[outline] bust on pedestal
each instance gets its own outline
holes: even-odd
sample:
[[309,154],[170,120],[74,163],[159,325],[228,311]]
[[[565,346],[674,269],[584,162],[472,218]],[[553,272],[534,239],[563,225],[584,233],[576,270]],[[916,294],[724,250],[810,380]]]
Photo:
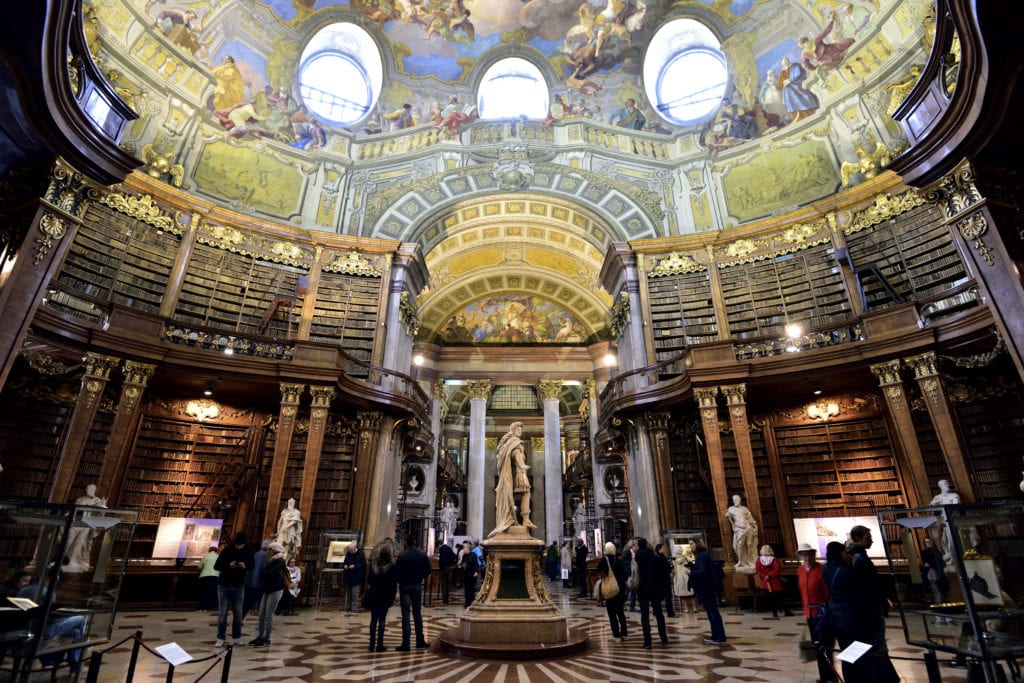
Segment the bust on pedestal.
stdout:
[[[587,638],[584,632],[569,629],[565,615],[551,600],[540,564],[540,554],[545,542],[531,537],[530,530],[536,526],[530,520],[530,484],[522,440],[523,422],[513,422],[499,443],[496,454],[498,478],[496,491],[495,528],[481,544],[486,551],[484,576],[474,602],[462,615],[460,625],[443,633],[440,639],[442,647],[448,651],[460,654],[514,658],[563,655],[585,647]],[[520,494],[519,509],[521,520],[516,515],[515,494]]]

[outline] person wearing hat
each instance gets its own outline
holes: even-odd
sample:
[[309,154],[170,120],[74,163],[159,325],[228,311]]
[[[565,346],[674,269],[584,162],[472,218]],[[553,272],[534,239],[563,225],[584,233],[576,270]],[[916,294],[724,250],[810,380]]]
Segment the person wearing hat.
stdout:
[[818,611],[823,611],[828,600],[828,592],[823,579],[822,566],[816,561],[816,549],[807,543],[801,543],[796,551],[802,563],[798,570],[798,584],[805,615],[812,641],[815,645],[816,657],[819,675],[818,679],[823,683],[836,680],[835,672],[828,657],[834,646],[834,636],[822,618],[819,624]]
[[267,549],[268,559],[261,572],[261,578],[263,582],[264,591],[259,608],[259,627],[257,639],[250,641],[249,645],[259,647],[269,646],[271,642],[270,638],[273,627],[273,617],[284,591],[285,585],[285,577],[287,570],[285,562],[285,549],[282,543],[275,541],[269,544]]
[[247,571],[254,567],[254,554],[247,544],[247,536],[243,531],[235,535],[234,543],[223,550],[213,567],[219,572],[217,637],[215,647],[219,648],[225,646],[227,619],[227,612],[230,606],[232,612],[232,645],[240,645],[242,622],[244,615],[243,608],[244,586]]

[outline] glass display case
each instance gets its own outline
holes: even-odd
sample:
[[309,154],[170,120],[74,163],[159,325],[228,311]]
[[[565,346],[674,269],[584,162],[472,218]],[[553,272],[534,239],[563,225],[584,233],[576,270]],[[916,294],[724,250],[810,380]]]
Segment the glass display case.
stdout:
[[891,569],[905,565],[911,578],[912,588],[899,594],[898,606],[907,642],[930,650],[952,653],[958,661],[977,660],[985,672],[986,680],[1001,680],[998,661],[1007,659],[1012,671],[1016,669],[1015,659],[1024,655],[1024,611],[1019,606],[1024,598],[1024,503],[1012,501],[982,504],[937,506],[913,509],[880,511],[878,515],[884,534],[884,545]]
[[120,588],[138,515],[136,511],[77,505],[0,501],[0,565],[5,577],[3,597],[0,601],[0,649],[3,665],[16,676],[27,672],[37,658],[44,664],[56,665],[66,658],[74,664],[84,656],[84,649],[108,641],[112,634]]
[[[321,533],[317,560],[315,570],[314,584],[316,588],[313,597],[315,610],[320,608],[326,593],[338,594],[342,589],[342,581],[341,574],[347,546],[352,542],[360,543],[361,536],[360,532],[353,530],[325,530]],[[369,561],[369,552],[367,552],[367,561]]]

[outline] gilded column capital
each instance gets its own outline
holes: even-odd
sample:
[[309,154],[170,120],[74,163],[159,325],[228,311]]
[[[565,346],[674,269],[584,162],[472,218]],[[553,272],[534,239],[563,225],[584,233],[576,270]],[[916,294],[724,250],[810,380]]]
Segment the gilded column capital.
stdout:
[[467,383],[467,390],[472,400],[487,400],[489,397],[492,390],[492,384],[490,380],[469,380]]
[[655,413],[646,413],[645,418],[648,426],[652,431],[667,432],[669,428],[670,417],[670,413],[666,412],[659,412]]
[[116,357],[107,356],[90,352],[86,354],[85,363],[85,374],[90,377],[107,380],[109,379],[111,370],[119,364],[121,359]]
[[704,409],[712,408],[717,409],[717,401],[718,387],[699,387],[693,389],[693,394],[695,399],[698,403],[699,408]]
[[446,400],[448,396],[447,391],[447,386],[444,381],[445,380],[437,379],[433,382],[432,389],[432,393],[434,398],[442,401]]
[[300,401],[301,395],[305,388],[305,384],[287,383],[280,383],[279,387],[281,392],[281,403],[284,404],[297,405]]
[[542,400],[558,400],[561,394],[563,384],[561,380],[540,380],[537,385],[539,394]]
[[884,387],[892,385],[898,385],[902,383],[900,372],[901,362],[898,358],[884,363],[874,364],[870,366],[870,371],[878,378],[880,386]]
[[312,408],[328,408],[335,395],[335,390],[334,386],[320,386],[310,385],[310,391],[312,398]]
[[590,412],[590,408],[589,399],[588,401],[585,394],[583,399],[580,403],[578,410],[578,414],[584,421],[589,420]]
[[975,176],[973,168],[968,160],[964,159],[954,170],[922,191],[926,200],[938,204],[942,210],[947,220],[950,220],[982,201],[982,197],[974,183]]
[[146,386],[151,378],[156,368],[156,364],[148,364],[129,360],[126,361],[123,370],[124,378],[124,382],[139,385]]
[[372,412],[356,412],[356,418],[361,432],[378,431],[383,418],[383,414],[377,410]]
[[732,406],[745,405],[746,388],[746,384],[738,384],[734,385],[725,385],[720,387],[720,391],[725,397],[728,406]]
[[583,385],[584,389],[583,394],[584,399],[596,399],[597,397],[596,383],[594,379],[591,378],[586,380]]
[[906,358],[902,360],[906,365],[912,369],[915,379],[920,379],[927,377],[938,375],[937,362],[937,355],[933,352],[926,352],[926,353]]

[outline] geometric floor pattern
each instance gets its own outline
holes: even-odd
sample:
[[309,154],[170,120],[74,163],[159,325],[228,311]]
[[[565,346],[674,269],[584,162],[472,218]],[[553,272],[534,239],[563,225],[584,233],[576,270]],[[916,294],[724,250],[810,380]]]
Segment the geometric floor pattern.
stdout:
[[[729,643],[725,647],[705,646],[701,641],[708,631],[703,613],[677,613],[676,618],[667,618],[670,643],[660,646],[655,633],[653,650],[643,650],[638,613],[627,612],[630,634],[624,642],[613,641],[604,608],[572,596],[557,582],[550,586],[553,599],[568,616],[570,627],[582,629],[589,635],[589,650],[569,657],[510,662],[456,657],[440,651],[436,640],[440,632],[459,623],[462,590],[452,589],[452,604],[423,607],[424,626],[431,648],[403,653],[393,651],[400,642],[400,608],[396,605],[389,610],[385,637],[386,653],[367,653],[369,614],[363,611],[351,615],[337,610],[337,603],[276,618],[271,648],[236,647],[233,652],[229,680],[250,683],[293,683],[323,681],[403,681],[422,683],[447,681],[451,683],[612,681],[626,683],[674,681],[814,683],[817,677],[816,665],[800,657],[799,646],[807,631],[802,617],[769,618],[763,613],[734,614],[731,608],[722,609]],[[113,643],[141,629],[144,642],[151,647],[174,641],[197,660],[215,654],[216,616],[195,611],[174,610],[153,612],[124,611],[118,614]],[[919,649],[905,645],[901,631],[891,619],[888,640],[895,664],[904,681],[924,683],[928,680]],[[106,652],[98,680],[105,683],[125,681],[130,648],[122,646]],[[164,681],[167,675],[167,663],[143,651],[135,673],[134,681]],[[183,664],[175,672],[174,681],[195,681],[213,662]],[[964,669],[943,669],[943,681],[956,683],[966,681]],[[249,615],[243,625],[243,643],[255,638],[256,618]],[[222,671],[218,666],[201,680],[220,681]]]

